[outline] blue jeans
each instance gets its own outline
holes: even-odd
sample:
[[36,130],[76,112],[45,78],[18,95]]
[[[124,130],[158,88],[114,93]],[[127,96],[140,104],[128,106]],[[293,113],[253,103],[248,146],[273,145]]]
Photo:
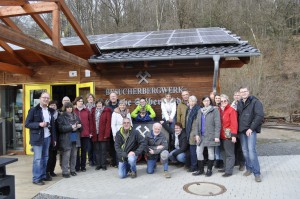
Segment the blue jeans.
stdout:
[[179,149],[174,149],[174,150],[170,152],[169,157],[170,160],[174,162],[177,161],[183,163],[187,162],[186,161],[186,154],[184,152],[177,155],[176,158],[173,156],[173,153],[177,151]]
[[33,165],[32,171],[33,175],[33,182],[37,182],[45,178],[46,178],[46,174],[47,164],[49,153],[50,139],[51,141],[50,136],[46,138],[44,138],[43,144],[39,146],[32,146],[33,152],[34,152]]
[[253,172],[255,176],[259,176],[260,174],[260,167],[256,150],[256,140],[257,134],[254,130],[250,136],[248,136],[244,133],[240,133],[239,135],[243,153],[246,161],[246,169],[249,171]]
[[[149,174],[153,174],[156,167],[156,165],[157,159],[153,159],[149,160],[148,158],[147,163],[147,173]],[[168,171],[168,163],[164,163],[163,165],[164,167],[164,171]]]
[[197,145],[190,145],[190,157],[191,165],[191,169],[197,169],[197,152],[196,154]]
[[223,160],[223,157],[221,155],[221,150],[220,146],[216,146],[215,149],[215,160]]
[[136,166],[137,156],[130,156],[129,155],[128,160],[129,161],[119,162],[118,169],[118,174],[120,178],[124,178],[128,176],[127,175],[129,171],[134,172],[136,172]]

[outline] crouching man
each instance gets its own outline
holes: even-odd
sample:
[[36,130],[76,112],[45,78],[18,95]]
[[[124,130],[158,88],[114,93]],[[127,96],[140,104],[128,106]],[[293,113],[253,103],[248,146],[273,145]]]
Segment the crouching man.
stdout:
[[122,126],[120,129],[117,133],[115,139],[115,148],[119,162],[118,169],[118,173],[120,178],[125,178],[128,174],[132,178],[133,178],[137,177],[137,173],[136,168],[137,157],[142,153],[145,148],[145,142],[143,137],[138,131],[132,130],[131,125],[131,121],[129,118],[125,118],[124,117]]
[[161,132],[162,125],[159,123],[154,123],[153,126],[153,130],[149,132],[146,133],[145,137],[146,147],[145,149],[147,157],[147,173],[149,174],[153,174],[156,167],[156,162],[160,156],[160,160],[163,165],[164,169],[164,175],[166,178],[170,178],[171,176],[168,171],[168,162],[169,152],[167,151],[168,145],[167,139],[166,138]]

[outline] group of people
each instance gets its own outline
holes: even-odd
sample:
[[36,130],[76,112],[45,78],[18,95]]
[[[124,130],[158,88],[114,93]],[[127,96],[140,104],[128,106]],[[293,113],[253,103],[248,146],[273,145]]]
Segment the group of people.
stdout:
[[[231,105],[227,95],[217,95],[213,93],[202,98],[199,104],[195,96],[191,96],[187,90],[182,91],[182,101],[177,105],[175,100],[168,92],[161,101],[162,120],[154,123],[151,131],[142,136],[139,131],[132,128],[134,122],[145,122],[154,121],[156,113],[143,97],[132,113],[127,109],[125,100],[119,100],[115,92],[111,93],[107,102],[102,99],[95,100],[92,94],[87,95],[85,105],[83,97],[76,97],[72,104],[68,96],[63,98],[62,102],[63,106],[61,110],[57,110],[57,101],[50,101],[50,96],[47,92],[41,93],[40,104],[30,109],[26,120],[25,127],[30,129],[30,143],[34,152],[33,167],[33,184],[43,185],[45,181],[49,181],[56,176],[54,172],[58,149],[60,153],[60,164],[62,171],[62,176],[66,178],[77,175],[79,171],[86,172],[87,156],[91,165],[95,165],[95,170],[107,170],[107,152],[109,151],[112,166],[118,167],[118,174],[121,179],[129,176],[133,178],[137,177],[136,163],[139,157],[144,155],[147,162],[146,172],[151,175],[156,169],[157,161],[161,162],[164,171],[163,175],[167,178],[171,177],[168,167],[169,163],[182,165],[195,176],[204,174],[208,177],[212,175],[212,169],[214,165],[223,173],[222,177],[230,177],[233,173],[233,169],[237,160],[242,172],[246,166],[246,172],[242,175],[247,176],[254,174],[256,183],[261,181],[260,168],[256,152],[256,134],[260,132],[262,121],[264,116],[262,104],[256,97],[250,95],[247,87],[242,87],[234,95],[234,100]],[[163,127],[169,134],[168,139],[162,132]],[[207,165],[207,169],[204,173],[204,165]]]

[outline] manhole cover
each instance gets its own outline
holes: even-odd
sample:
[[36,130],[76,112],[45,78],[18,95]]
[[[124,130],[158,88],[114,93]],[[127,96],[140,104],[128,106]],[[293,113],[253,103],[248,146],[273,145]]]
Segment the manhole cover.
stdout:
[[197,195],[206,196],[213,196],[221,194],[227,191],[227,190],[223,185],[215,184],[217,183],[203,182],[192,182],[194,183],[190,183],[183,186],[183,188],[186,192]]

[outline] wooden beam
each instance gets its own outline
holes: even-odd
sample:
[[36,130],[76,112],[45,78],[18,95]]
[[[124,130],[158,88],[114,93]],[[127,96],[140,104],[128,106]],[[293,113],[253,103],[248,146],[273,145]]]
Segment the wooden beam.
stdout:
[[250,57],[239,57],[239,58],[244,64],[248,64],[250,61]]
[[33,71],[33,70],[28,68],[16,66],[14,65],[2,62],[0,62],[0,71],[10,72],[12,73],[23,74],[27,75],[32,76],[34,72]]
[[90,43],[85,34],[78,23],[73,15],[64,1],[65,0],[60,0],[61,9],[68,20],[77,34],[80,38],[90,54],[91,55],[97,54],[97,51],[93,49]]
[[53,10],[52,13],[52,38],[53,46],[58,47],[56,48],[61,48],[60,41],[60,11],[58,6],[58,9]]
[[239,68],[243,66],[244,64],[242,61],[238,60],[225,60],[220,63],[220,68]]
[[20,65],[25,66],[27,65],[23,58],[16,54],[14,50],[6,43],[2,41],[0,41],[0,46],[12,56],[12,58],[14,58]]
[[0,2],[0,6],[21,6],[27,3],[27,0],[1,0]]
[[0,39],[7,42],[11,43],[24,48],[35,52],[60,61],[78,66],[91,68],[87,60],[81,58],[73,54],[67,52],[63,50],[57,48],[38,40],[28,36],[23,33],[16,32],[9,28],[4,25],[0,24]]
[[[12,28],[14,30],[18,32],[22,32],[20,28],[9,18],[2,18],[1,20],[8,26]],[[38,53],[33,52],[44,64],[49,65],[50,65],[50,62],[45,58],[41,55],[37,54]]]
[[[10,6],[6,7],[1,7],[0,10],[0,18],[9,17],[20,16],[24,15],[33,14],[47,13],[51,12],[56,9],[57,9],[57,4],[53,2],[44,2],[42,3],[26,4],[21,7]],[[32,8],[31,11],[32,12],[26,12],[23,8],[27,9],[27,7]]]

